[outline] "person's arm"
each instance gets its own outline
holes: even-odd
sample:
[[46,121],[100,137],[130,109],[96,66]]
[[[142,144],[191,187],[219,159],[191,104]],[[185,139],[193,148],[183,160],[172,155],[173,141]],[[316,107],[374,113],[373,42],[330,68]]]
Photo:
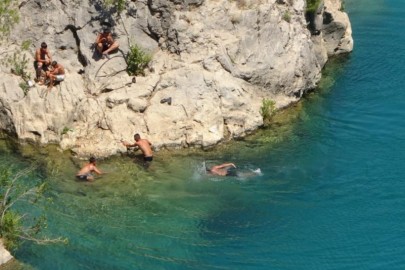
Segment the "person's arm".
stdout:
[[114,43],[114,40],[111,34],[109,34],[107,38],[107,40],[110,46],[111,45]]
[[236,166],[232,163],[226,163],[228,164],[224,164],[216,166],[214,166],[220,169],[228,167],[231,167],[236,168]]
[[152,145],[150,141],[148,139],[147,141],[151,147],[151,145]]
[[103,174],[102,172],[98,170],[96,166],[94,166],[93,169],[96,173],[100,175]]
[[95,45],[96,45],[101,42],[100,41],[101,34],[98,34],[95,41]]
[[128,142],[123,142],[123,145],[127,147],[133,147],[137,146],[136,143],[132,144],[126,143]]
[[46,55],[47,53],[47,55],[49,59],[50,60],[46,60],[49,61],[49,63],[52,63],[52,57],[48,48]]

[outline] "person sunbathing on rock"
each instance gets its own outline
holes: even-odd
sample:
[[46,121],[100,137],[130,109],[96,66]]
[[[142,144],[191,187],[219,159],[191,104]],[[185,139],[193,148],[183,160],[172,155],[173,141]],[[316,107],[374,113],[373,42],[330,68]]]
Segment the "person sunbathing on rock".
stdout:
[[242,173],[235,170],[229,170],[226,168],[231,167],[232,167],[236,169],[236,165],[233,163],[227,163],[225,164],[217,165],[210,168],[206,168],[206,173],[210,175],[224,176],[237,177],[247,177],[255,175],[259,175],[262,173],[261,172],[260,168],[254,171],[250,172],[246,172]]
[[46,71],[46,75],[41,83],[38,84],[43,86],[48,78],[50,81],[47,90],[50,90],[53,86],[54,81],[60,82],[64,80],[65,78],[65,70],[63,66],[55,61],[53,61],[51,65],[52,66],[52,70],[50,71]]
[[103,33],[99,33],[96,39],[95,44],[99,54],[102,56],[102,59],[106,58],[104,57],[110,58],[109,54],[108,53],[118,48],[120,43],[114,42],[110,29],[106,28],[103,31]]
[[84,166],[76,175],[76,178],[80,180],[89,181],[93,181],[94,179],[94,178],[91,173],[93,171],[100,175],[104,173],[100,172],[95,165],[96,164],[96,160],[93,156],[89,159],[89,163]]
[[[41,75],[41,71],[51,64],[52,62],[52,57],[48,49],[47,48],[47,44],[44,42],[41,43],[41,48],[37,49],[36,52],[35,58],[36,64],[36,79],[37,81],[40,79]],[[46,60],[46,55],[49,58],[47,59]]]

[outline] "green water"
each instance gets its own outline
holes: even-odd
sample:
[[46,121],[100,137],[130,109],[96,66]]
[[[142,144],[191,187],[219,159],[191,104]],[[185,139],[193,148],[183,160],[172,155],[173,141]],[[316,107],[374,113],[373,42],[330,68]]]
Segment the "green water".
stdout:
[[[405,71],[403,47],[405,36],[403,29],[405,2],[399,0],[353,1],[346,0],[346,10],[350,13],[356,50],[349,56],[337,58],[329,63],[319,88],[294,107],[280,113],[268,129],[259,131],[244,140],[230,143],[209,151],[170,151],[157,154],[150,169],[146,171],[126,155],[98,162],[99,168],[110,173],[91,183],[76,182],[74,176],[78,168],[68,155],[53,149],[18,147],[5,140],[0,140],[0,163],[22,168],[37,160],[42,164],[35,177],[47,181],[51,187],[49,194],[54,200],[47,213],[49,226],[47,235],[69,237],[69,245],[43,246],[27,243],[21,247],[16,256],[23,266],[13,265],[14,269],[121,269],[346,269],[400,269],[404,268],[405,188],[403,178],[405,119],[403,81]],[[244,172],[260,167],[264,174],[248,178],[233,178],[207,177],[203,172],[205,166],[232,161]],[[30,207],[30,212],[41,213],[40,209]]]

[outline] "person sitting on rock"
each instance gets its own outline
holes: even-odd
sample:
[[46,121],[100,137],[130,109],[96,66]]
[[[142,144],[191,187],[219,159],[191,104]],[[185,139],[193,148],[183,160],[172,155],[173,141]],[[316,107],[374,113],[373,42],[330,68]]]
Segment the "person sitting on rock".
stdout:
[[52,70],[50,71],[46,71],[46,75],[44,79],[39,85],[44,85],[47,79],[51,80],[50,81],[47,90],[50,90],[53,86],[54,81],[60,82],[64,80],[65,78],[65,70],[63,66],[55,61],[53,61],[51,65],[52,66]]
[[111,32],[109,28],[104,28],[103,33],[99,33],[96,39],[95,44],[99,53],[102,57],[103,60],[105,57],[110,58],[109,54],[108,53],[118,48],[120,43],[114,42]]
[[[41,71],[51,64],[52,60],[52,57],[48,49],[47,48],[47,44],[44,42],[41,43],[41,48],[38,49],[37,48],[35,57],[36,61],[36,79],[37,81],[40,79],[41,75]],[[49,58],[47,59],[46,60],[46,55]]]
[[89,181],[93,181],[94,179],[94,178],[91,173],[93,171],[100,175],[104,173],[100,172],[95,165],[96,164],[96,160],[93,156],[89,159],[89,163],[84,166],[76,175],[76,178],[80,180]]

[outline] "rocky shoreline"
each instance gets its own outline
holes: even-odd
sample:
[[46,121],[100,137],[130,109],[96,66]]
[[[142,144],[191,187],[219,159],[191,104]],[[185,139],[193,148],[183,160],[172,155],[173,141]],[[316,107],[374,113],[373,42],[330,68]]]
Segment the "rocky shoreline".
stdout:
[[[15,52],[25,40],[32,42],[27,51],[23,51],[29,62],[27,70],[34,76],[34,68],[30,66],[34,59],[35,49],[45,40],[54,58],[66,68],[67,74],[65,81],[50,91],[43,87],[36,85],[25,94],[20,86],[22,79],[10,73],[10,68],[3,65],[0,72],[2,79],[0,86],[0,129],[17,138],[21,142],[33,142],[43,145],[57,143],[64,150],[69,149],[79,156],[90,156],[105,157],[126,151],[120,140],[130,141],[135,131],[150,140],[157,150],[164,148],[205,147],[212,146],[221,142],[244,136],[264,123],[259,112],[263,97],[274,100],[280,109],[298,101],[306,91],[314,89],[321,77],[321,70],[329,58],[336,54],[347,53],[353,49],[350,22],[346,13],[341,10],[341,0],[323,0],[312,18],[305,18],[306,4],[305,0],[273,0],[251,1],[207,0],[187,0],[179,1],[159,0],[149,3],[145,0],[129,1],[121,15],[105,9],[100,1],[46,1],[32,0],[20,5],[21,22],[12,29],[10,40],[0,46],[0,53],[8,51]],[[144,76],[136,78],[135,84],[127,73],[124,55],[128,52],[130,44],[136,44],[154,55]],[[119,51],[111,55],[109,60],[100,59],[93,47],[97,32],[104,25],[111,25],[116,40],[121,44]],[[159,101],[169,97],[173,98],[171,105]],[[0,60],[6,58],[7,54],[0,54]],[[79,68],[86,71],[82,74],[78,73]]]

